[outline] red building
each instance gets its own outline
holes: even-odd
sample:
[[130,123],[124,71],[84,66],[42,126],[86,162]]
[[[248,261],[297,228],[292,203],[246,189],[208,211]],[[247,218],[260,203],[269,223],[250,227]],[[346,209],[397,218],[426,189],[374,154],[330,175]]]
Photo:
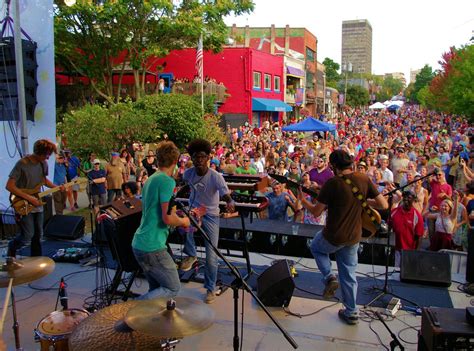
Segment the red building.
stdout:
[[[225,123],[234,126],[241,125],[247,121],[252,125],[261,125],[265,120],[282,122],[283,112],[290,112],[292,107],[284,103],[284,68],[283,57],[273,55],[250,48],[224,48],[222,52],[215,54],[211,52],[204,52],[204,76],[215,79],[217,83],[221,83],[226,87],[228,96],[223,104],[219,106],[218,112],[222,113]],[[167,57],[158,60],[157,64],[165,68],[161,75],[169,74],[175,80],[181,80],[187,78],[192,82],[196,74],[195,62],[196,54],[196,49],[173,50]]]

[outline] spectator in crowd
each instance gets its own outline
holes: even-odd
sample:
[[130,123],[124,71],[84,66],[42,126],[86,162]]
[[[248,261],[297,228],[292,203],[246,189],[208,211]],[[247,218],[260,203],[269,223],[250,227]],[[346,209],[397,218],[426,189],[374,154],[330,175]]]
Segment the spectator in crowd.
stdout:
[[99,159],[95,159],[92,161],[93,165],[93,169],[89,172],[87,176],[89,180],[89,184],[91,197],[93,202],[93,207],[98,214],[98,207],[106,204],[107,198],[106,199],[107,191],[106,186],[107,180],[107,176],[106,171],[100,168],[101,164]]
[[125,180],[125,170],[123,164],[120,159],[120,154],[117,152],[112,152],[110,162],[105,166],[107,185],[107,202],[109,203],[122,196],[121,187]]

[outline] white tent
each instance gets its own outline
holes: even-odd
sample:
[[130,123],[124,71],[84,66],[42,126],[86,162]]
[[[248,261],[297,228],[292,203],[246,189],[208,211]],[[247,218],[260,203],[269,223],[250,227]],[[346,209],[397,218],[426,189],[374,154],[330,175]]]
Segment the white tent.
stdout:
[[379,102],[377,102],[369,106],[369,109],[384,109],[386,107],[383,103]]

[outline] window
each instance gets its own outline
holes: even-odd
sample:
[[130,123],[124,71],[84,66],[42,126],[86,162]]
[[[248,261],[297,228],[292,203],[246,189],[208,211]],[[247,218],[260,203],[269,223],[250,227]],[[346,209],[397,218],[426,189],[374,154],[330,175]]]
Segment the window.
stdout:
[[274,76],[274,91],[279,92],[280,90],[280,76]]
[[313,62],[315,62],[315,58],[316,56],[315,51],[314,51],[311,49],[307,47],[306,48],[306,61]]
[[264,74],[264,89],[267,90],[271,90],[271,75],[269,74]]
[[256,89],[261,89],[261,73],[259,72],[253,72],[253,88]]

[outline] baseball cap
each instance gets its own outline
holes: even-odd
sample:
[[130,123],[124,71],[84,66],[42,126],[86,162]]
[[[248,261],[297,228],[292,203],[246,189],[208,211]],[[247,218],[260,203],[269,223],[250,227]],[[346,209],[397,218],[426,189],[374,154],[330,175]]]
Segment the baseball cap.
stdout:
[[100,164],[100,160],[98,159],[94,159],[93,162],[93,164]]

